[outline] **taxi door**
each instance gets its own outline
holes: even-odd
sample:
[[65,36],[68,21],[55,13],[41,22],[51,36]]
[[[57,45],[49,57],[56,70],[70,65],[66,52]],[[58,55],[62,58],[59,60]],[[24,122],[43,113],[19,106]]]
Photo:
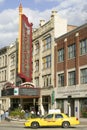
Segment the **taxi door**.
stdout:
[[44,118],[44,122],[46,126],[55,126],[55,123],[54,114],[49,114]]
[[61,126],[63,121],[63,117],[62,114],[55,114],[54,118],[55,122],[55,126]]

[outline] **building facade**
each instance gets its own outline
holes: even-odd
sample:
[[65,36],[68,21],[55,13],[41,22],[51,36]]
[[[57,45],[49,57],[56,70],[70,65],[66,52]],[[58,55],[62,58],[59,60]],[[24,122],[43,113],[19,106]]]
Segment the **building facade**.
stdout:
[[[33,72],[32,81],[37,89],[39,87],[41,91],[40,92],[40,99],[39,97],[36,101],[42,112],[42,114],[43,114],[47,113],[49,109],[53,109],[56,108],[55,102],[54,99],[55,94],[54,91],[56,78],[54,74],[54,67],[55,69],[54,60],[54,52],[55,42],[55,38],[59,37],[75,28],[77,27],[73,26],[67,26],[67,20],[60,18],[56,11],[52,11],[52,13],[49,21],[47,22],[43,21],[45,20],[40,20],[40,27],[35,30],[33,30],[33,35],[32,39],[33,45],[33,66]],[[7,76],[8,74],[6,82],[11,83],[12,83],[11,86],[16,85],[14,86],[19,86],[23,81],[18,75],[18,55],[19,57],[18,50],[18,41],[15,41],[17,42],[13,45],[9,46],[7,58],[7,74],[6,72]],[[29,102],[29,97],[27,97],[27,103],[28,104],[23,103],[22,99],[21,101],[22,105],[28,106]],[[20,9],[22,9],[22,6],[20,6],[19,9],[19,17],[20,15]],[[14,102],[19,102],[20,102],[20,100],[16,100],[16,97]],[[31,99],[33,103],[35,101]],[[17,105],[18,107],[18,104],[16,103]],[[22,16],[22,11],[21,14]],[[12,101],[13,103],[13,98]],[[5,85],[7,85],[6,83]],[[12,106],[14,106],[13,104]],[[10,104],[10,101],[9,102]]]
[[67,31],[67,20],[60,18],[56,11],[52,11],[52,13],[49,21],[47,22],[43,21],[45,20],[40,20],[40,24],[39,28],[33,31],[33,83],[41,88],[41,93],[39,101],[39,103],[42,113],[43,114],[47,113],[49,109],[53,109],[55,108],[54,99],[54,89],[55,87],[54,82],[56,77],[54,75],[54,67],[55,69],[54,62],[54,49],[55,43],[54,39],[66,33]]
[[22,82],[20,78],[17,74],[17,56],[18,58],[17,53],[18,55],[17,51],[18,45],[17,46],[18,42],[17,39],[14,44],[11,44],[11,45],[0,49],[0,97],[1,97],[0,100],[0,108],[4,110],[7,110],[10,106],[10,98],[8,97],[1,96],[1,92],[2,89],[5,88],[6,85],[12,83],[10,84],[17,85],[22,83]]
[[[4,48],[0,49],[0,97],[1,97],[1,91],[4,85],[7,81],[8,77],[7,75],[8,69],[8,59],[7,61],[8,57],[8,47],[2,47]],[[0,98],[0,106],[0,110],[4,108],[6,108],[6,104],[5,106],[1,104],[4,104],[6,100],[3,98]]]
[[87,117],[87,24],[85,24],[81,26],[60,37],[55,40],[56,44],[55,45],[54,57],[55,75],[54,77],[56,77],[55,86],[55,96],[56,108],[59,108],[64,112],[72,116],[83,117]]
[[[7,82],[7,83],[11,82],[11,85],[17,87],[17,90],[21,91],[20,94],[22,93],[21,97],[20,99],[20,95],[14,95],[14,91],[13,93],[10,97],[5,95],[5,98],[4,96],[0,98],[0,104],[5,104],[1,107],[5,110],[12,105],[13,106],[19,106],[17,105],[21,103],[21,104],[24,108],[28,108],[31,106],[35,105],[42,110],[42,115],[47,113],[49,109],[61,109],[61,111],[70,115],[74,115],[78,117],[83,117],[86,112],[87,108],[87,24],[83,25],[79,27],[67,25],[67,20],[65,19],[60,18],[56,11],[52,11],[52,13],[49,21],[45,22],[44,20],[40,20],[40,26],[36,29],[33,30],[32,35],[33,50],[32,54],[33,60],[32,58],[33,69],[32,82],[36,86],[33,90],[37,91],[35,96],[31,96],[29,92],[28,94],[30,88],[25,90],[20,86],[29,87],[30,87],[31,83],[26,83],[22,84],[23,80],[19,77],[18,72],[18,43],[16,40],[15,44],[10,46],[6,48],[2,48],[0,52],[0,86],[1,90],[3,88],[5,83]],[[39,87],[40,92],[36,90],[38,90]],[[34,94],[33,92],[32,90],[32,94]],[[27,92],[27,97],[26,95]]]

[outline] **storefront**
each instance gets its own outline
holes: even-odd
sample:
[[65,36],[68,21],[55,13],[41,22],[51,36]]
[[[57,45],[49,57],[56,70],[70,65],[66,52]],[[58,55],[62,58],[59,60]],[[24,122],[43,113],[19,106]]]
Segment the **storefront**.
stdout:
[[[33,87],[31,83],[26,83],[24,84],[23,84],[19,86],[18,87],[11,84],[4,86],[6,87],[2,90],[1,94],[2,92],[2,97],[3,97],[5,98],[3,99],[8,98],[10,99],[9,103],[7,107],[9,108],[10,106],[10,109],[14,109],[20,106],[21,108],[25,110],[28,109],[29,111],[33,108],[36,110],[34,111],[38,111],[38,105],[39,107],[38,100],[40,96],[40,90],[39,88],[35,88],[34,85]],[[8,104],[5,102],[4,106],[5,106]]]
[[74,86],[71,88],[72,87],[55,88],[55,95],[56,107],[57,109],[61,109],[61,111],[69,115],[70,116],[75,116],[79,118],[82,117],[87,117],[87,90],[86,86],[82,87],[78,86],[80,87],[76,86]]

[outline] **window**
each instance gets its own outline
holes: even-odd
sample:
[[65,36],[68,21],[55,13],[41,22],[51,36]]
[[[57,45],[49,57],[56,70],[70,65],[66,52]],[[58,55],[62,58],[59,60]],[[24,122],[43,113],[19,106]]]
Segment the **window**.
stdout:
[[73,85],[77,84],[76,83],[76,76],[75,71],[71,71],[73,72],[69,72],[68,75],[68,82],[70,86]]
[[39,77],[37,77],[35,78],[36,86],[39,86]]
[[11,55],[11,57],[10,62],[11,66],[15,65],[15,55]]
[[35,51],[37,55],[39,52],[39,43],[38,41],[35,45]]
[[80,113],[81,117],[86,118],[87,120],[87,113],[86,115],[87,111],[87,98],[85,99],[81,99],[80,102],[80,110],[81,108],[80,112],[82,113]]
[[83,84],[87,83],[87,68],[83,69],[81,69],[80,72],[80,78],[81,84]]
[[50,49],[51,47],[51,36],[47,37],[44,41],[43,49],[44,51]]
[[14,80],[15,78],[15,71],[13,70],[11,70],[10,75],[10,80]]
[[5,55],[5,67],[7,64],[7,55]]
[[36,60],[35,63],[35,67],[36,71],[39,71],[39,60]]
[[43,58],[43,69],[50,68],[51,66],[51,55],[49,55]]
[[87,53],[87,39],[80,41],[80,54],[82,55]]
[[45,119],[49,119],[53,118],[53,114],[50,114],[45,117],[43,118]]
[[56,114],[55,116],[56,120],[58,118],[62,118],[64,117],[60,114]]
[[0,68],[2,64],[1,64],[2,62],[2,58],[0,56]]
[[58,85],[59,87],[64,86],[64,74],[58,74]]
[[6,69],[5,71],[5,82],[7,77],[6,74]]
[[76,53],[75,54],[76,49],[76,45],[74,44],[69,46],[68,47],[68,58],[70,59],[75,57]]
[[1,80],[1,71],[0,73],[0,82]]
[[60,49],[59,51],[58,49],[58,62],[63,62],[64,60],[64,49]]
[[46,87],[51,86],[51,75],[47,75],[43,76],[43,84],[44,86],[42,87]]

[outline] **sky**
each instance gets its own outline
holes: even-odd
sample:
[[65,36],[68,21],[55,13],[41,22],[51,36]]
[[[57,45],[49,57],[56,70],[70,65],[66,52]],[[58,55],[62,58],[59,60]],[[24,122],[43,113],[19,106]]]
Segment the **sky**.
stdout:
[[39,24],[41,19],[45,19],[43,20],[48,21],[50,18],[51,12],[52,10],[56,10],[61,18],[67,19],[68,24],[71,25],[75,25],[79,26],[86,23],[87,21],[87,0],[0,0],[0,48],[10,45],[16,42],[16,38],[18,38],[19,19],[19,6],[21,2],[23,7],[23,12],[28,18],[29,22],[33,23],[33,28],[37,28]]

